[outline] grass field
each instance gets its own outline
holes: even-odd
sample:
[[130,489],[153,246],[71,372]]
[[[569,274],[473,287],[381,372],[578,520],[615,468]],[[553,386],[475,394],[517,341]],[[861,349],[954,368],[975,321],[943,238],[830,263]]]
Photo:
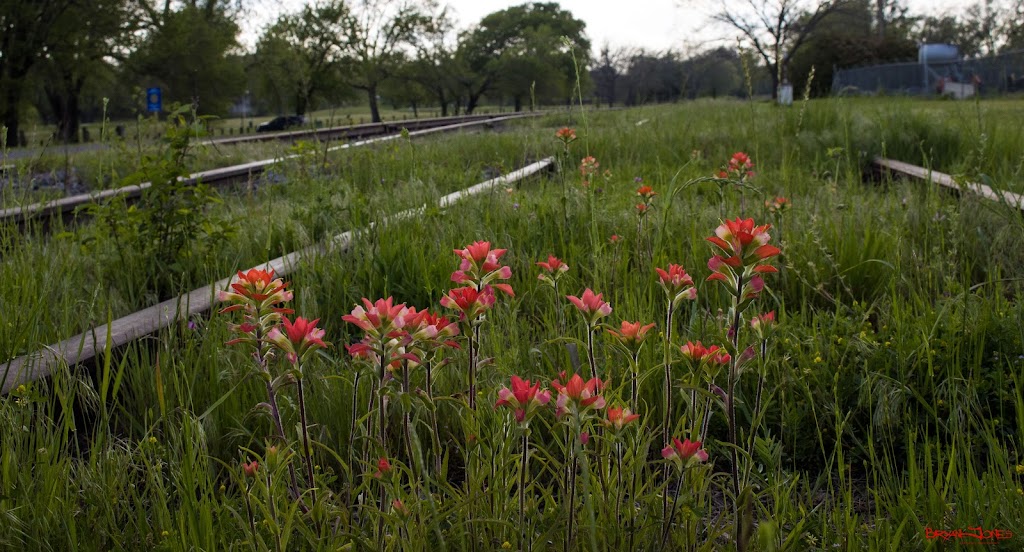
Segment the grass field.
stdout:
[[[153,198],[146,217],[107,207],[92,224],[24,235],[2,229],[0,357],[7,359],[265,260],[551,155],[562,171],[360,234],[349,252],[307,262],[267,301],[245,288],[227,300],[251,308],[194,319],[100,359],[95,374],[72,366],[0,400],[0,547],[24,550],[497,550],[948,550],[982,541],[995,550],[1020,550],[1024,507],[1024,310],[1021,305],[1024,222],[1021,213],[968,196],[956,198],[919,182],[865,181],[862,174],[875,154],[920,164],[1021,192],[1020,101],[923,102],[906,99],[831,99],[782,108],[760,103],[710,101],[597,113],[549,116],[502,131],[401,142],[281,166],[284,182],[238,193],[204,194],[182,207],[180,193]],[[380,320],[355,307],[390,296],[397,303],[447,314],[454,325],[436,335],[415,312],[382,308]],[[451,289],[508,283],[459,322]],[[623,321],[655,324],[638,350],[610,335]],[[275,307],[286,306],[321,328],[278,329]],[[555,288],[537,277],[550,254],[568,263]],[[693,279],[679,277],[661,285],[657,271],[679,263]],[[768,230],[722,226],[738,217],[772,225]],[[729,159],[742,150],[754,166],[728,172]],[[554,135],[566,125],[579,137],[565,148]],[[515,386],[512,375],[541,383],[535,394]],[[154,236],[171,236],[178,247],[171,251],[153,244]],[[189,212],[170,219],[160,199]],[[602,300],[573,303],[588,288]],[[697,342],[722,348],[702,357]],[[600,166],[580,171],[587,155]],[[780,196],[790,207],[768,208]]]

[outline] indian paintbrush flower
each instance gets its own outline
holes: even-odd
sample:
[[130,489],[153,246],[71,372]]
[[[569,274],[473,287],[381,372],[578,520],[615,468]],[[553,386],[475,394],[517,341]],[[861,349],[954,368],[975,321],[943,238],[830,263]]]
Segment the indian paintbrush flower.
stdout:
[[316,327],[319,319],[310,321],[298,316],[293,323],[286,317],[282,317],[282,325],[286,331],[282,332],[278,327],[271,329],[266,339],[283,352],[290,363],[295,364],[311,352],[317,348],[325,348],[330,346],[322,340],[325,330]]
[[634,322],[622,321],[620,325],[620,330],[606,329],[606,332],[613,337],[630,351],[635,354],[648,336],[648,331],[656,325],[652,323],[644,325],[640,322]]
[[659,285],[662,287],[669,299],[673,311],[683,299],[690,300],[695,300],[697,297],[697,291],[692,278],[681,265],[674,264],[670,264],[667,271],[661,268],[654,268],[659,278]]
[[459,312],[460,320],[475,320],[494,305],[496,298],[493,290],[489,285],[480,291],[473,287],[468,286],[449,290],[440,300],[441,306],[455,310]]
[[377,471],[373,475],[373,477],[380,479],[389,472],[392,468],[391,464],[386,457],[382,457],[378,460],[377,467]]
[[564,127],[555,132],[555,138],[562,142],[564,146],[568,147],[568,145],[576,140],[577,136],[575,130],[568,127]]
[[708,453],[701,448],[702,444],[700,441],[690,441],[688,438],[681,441],[677,438],[672,437],[672,442],[665,447],[662,451],[663,458],[676,464],[678,469],[682,469],[696,463],[702,463],[708,461]]
[[541,261],[534,263],[544,270],[538,274],[538,279],[554,287],[556,281],[561,278],[563,274],[569,270],[569,266],[561,260],[554,256],[549,255],[547,261]]
[[576,307],[587,322],[589,327],[592,328],[596,326],[599,319],[604,317],[612,312],[612,308],[608,302],[603,301],[602,294],[595,294],[590,288],[586,288],[583,294],[579,297],[568,295],[565,297]]
[[[607,385],[596,377],[585,381],[578,374],[574,374],[563,386],[558,379],[551,382],[551,387],[559,393],[556,402],[556,418],[569,413],[571,407],[581,413],[590,409],[603,409],[606,403],[600,392]],[[560,379],[565,379],[565,373],[563,372]]]
[[777,197],[772,200],[765,200],[765,206],[770,213],[782,213],[789,210],[791,207],[791,203],[786,197]]
[[718,176],[721,178],[731,178],[742,181],[754,177],[755,173],[753,171],[754,165],[749,156],[743,152],[736,152],[731,157],[726,167],[719,171]]
[[616,432],[620,431],[627,425],[639,419],[639,415],[632,413],[628,407],[609,407],[607,410],[607,416],[606,420],[602,420],[602,424],[608,427],[613,428]]
[[495,408],[506,407],[512,410],[517,423],[525,426],[536,411],[549,403],[551,396],[549,390],[540,390],[540,382],[531,384],[530,380],[524,380],[515,375],[511,377],[511,389],[504,387],[498,391],[499,400],[495,403]]
[[684,358],[690,361],[695,370],[706,366],[725,365],[729,363],[731,359],[730,355],[726,350],[715,345],[705,347],[699,340],[696,343],[688,342],[681,347],[681,352]]
[[502,266],[498,261],[506,254],[507,249],[491,249],[490,242],[478,241],[461,249],[452,250],[461,258],[459,268],[451,275],[451,280],[456,283],[469,285],[479,290],[489,285],[510,296],[515,296],[512,288],[507,284],[491,284],[496,280],[506,280],[512,277],[511,269],[507,266]]

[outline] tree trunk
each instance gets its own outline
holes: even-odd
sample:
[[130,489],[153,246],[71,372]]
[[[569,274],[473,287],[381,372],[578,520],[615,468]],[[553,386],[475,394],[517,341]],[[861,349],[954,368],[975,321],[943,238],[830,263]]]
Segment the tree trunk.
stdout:
[[443,89],[436,89],[435,91],[440,107],[440,114],[443,118],[448,115],[448,101]]
[[371,122],[376,123],[380,123],[381,121],[380,113],[377,95],[377,87],[375,83],[366,87],[371,114]]
[[522,111],[522,97],[518,95],[517,95],[513,97],[514,103],[514,112],[518,112]]
[[56,137],[63,143],[77,143],[79,139],[78,135],[80,123],[80,107],[79,96],[85,78],[76,78],[66,75],[60,81],[60,85],[57,89],[46,88],[46,94],[57,121]]
[[418,118],[418,105],[416,101],[412,101],[411,103],[411,107],[413,111],[414,118]]
[[468,115],[472,115],[477,106],[482,93],[475,93],[477,94],[470,93],[467,103],[465,107],[465,113]]
[[6,144],[9,147],[20,145],[18,140],[19,134],[19,106],[21,98],[21,85],[8,82],[0,86],[3,90],[3,101],[0,116],[3,125],[7,130]]

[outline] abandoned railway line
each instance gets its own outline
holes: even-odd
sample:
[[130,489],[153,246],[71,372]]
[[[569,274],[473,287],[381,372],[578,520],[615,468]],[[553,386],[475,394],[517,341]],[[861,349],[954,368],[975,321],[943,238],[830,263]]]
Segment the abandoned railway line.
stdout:
[[[492,127],[513,120],[537,115],[537,113],[508,115],[480,115],[360,125],[349,127],[280,133],[264,136],[239,138],[234,141],[302,140],[307,139],[327,141],[353,140],[342,144],[327,147],[327,152],[332,152],[391,141],[405,136],[416,138],[461,131]],[[61,216],[67,221],[75,219],[81,206],[104,202],[115,198],[138,199],[151,184],[147,182],[139,184],[82,194],[0,210],[0,224],[13,224],[23,228],[32,221],[45,220],[51,217]],[[201,182],[208,185],[219,186],[249,181],[283,161],[300,157],[297,153],[285,156],[258,160],[236,165],[197,172],[184,179],[187,184]]]
[[[5,395],[20,385],[47,377],[61,366],[72,366],[94,362],[102,354],[169,327],[175,322],[210,311],[214,305],[216,292],[228,288],[238,277],[231,276],[99,326],[26,355],[9,360],[0,366],[1,381],[0,395]],[[375,224],[365,228],[346,231],[319,244],[307,247],[255,266],[259,269],[271,268],[278,274],[284,276],[293,273],[303,261],[315,256],[347,251],[358,234],[374,227],[393,223],[422,213],[426,207],[422,206],[405,210],[385,217]],[[436,207],[443,210],[463,200],[514,184],[554,168],[554,158],[546,158],[509,173],[443,196],[436,202]]]

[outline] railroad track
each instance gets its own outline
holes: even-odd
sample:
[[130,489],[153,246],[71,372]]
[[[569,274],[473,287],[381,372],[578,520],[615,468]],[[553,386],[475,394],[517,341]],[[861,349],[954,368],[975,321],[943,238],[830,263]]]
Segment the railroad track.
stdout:
[[198,144],[215,146],[282,141],[297,142],[301,140],[335,141],[340,140],[356,140],[398,132],[403,128],[413,131],[460,123],[488,120],[506,116],[504,115],[464,115],[460,116],[402,120],[387,122],[340,126],[320,129],[306,129],[222,138],[204,140]]
[[899,161],[880,157],[876,157],[873,161],[874,168],[883,172],[892,173],[933,183],[938,185],[944,189],[957,193],[968,192],[991,201],[1012,207],[1024,213],[1024,196],[1008,191],[997,191],[986,185],[978,183],[960,183],[951,175]]
[[[79,207],[87,204],[103,202],[119,197],[136,200],[152,184],[145,183],[85,194],[81,194],[28,205],[0,210],[0,224],[14,224],[23,229],[32,220],[61,216],[70,221]],[[511,120],[534,116],[538,113],[498,116],[472,116],[471,120],[452,123],[452,118],[420,120],[414,131],[398,123],[376,124],[374,129],[364,129],[373,136],[356,141],[329,147],[328,152],[384,142],[401,137],[400,131],[405,127],[410,138],[496,125]],[[281,161],[300,157],[296,155],[290,155],[282,158],[267,159],[226,167],[197,172],[183,179],[187,183],[202,182],[209,185],[223,185],[250,180]],[[393,131],[389,134],[379,135],[389,129]],[[338,128],[324,130],[342,132]],[[334,139],[339,139],[343,136],[338,133]],[[296,135],[301,133],[286,133]],[[341,127],[350,129],[355,127]],[[308,132],[302,136],[309,136]]]
[[[0,366],[0,373],[3,377],[0,395],[5,395],[18,386],[47,377],[59,366],[71,366],[93,362],[103,353],[164,329],[176,322],[212,310],[217,290],[227,289],[238,277],[232,276],[92,329],[83,333],[51,345],[33,353],[12,359]],[[254,267],[259,269],[272,268],[278,274],[284,276],[293,272],[303,260],[325,254],[347,250],[359,233],[369,231],[372,227],[347,231],[322,243],[293,252]],[[442,197],[437,204],[442,210],[463,200],[491,190],[503,188],[554,167],[554,158],[547,158],[515,171]],[[425,206],[410,209],[385,217],[378,225],[390,224],[420,214],[425,210]]]

